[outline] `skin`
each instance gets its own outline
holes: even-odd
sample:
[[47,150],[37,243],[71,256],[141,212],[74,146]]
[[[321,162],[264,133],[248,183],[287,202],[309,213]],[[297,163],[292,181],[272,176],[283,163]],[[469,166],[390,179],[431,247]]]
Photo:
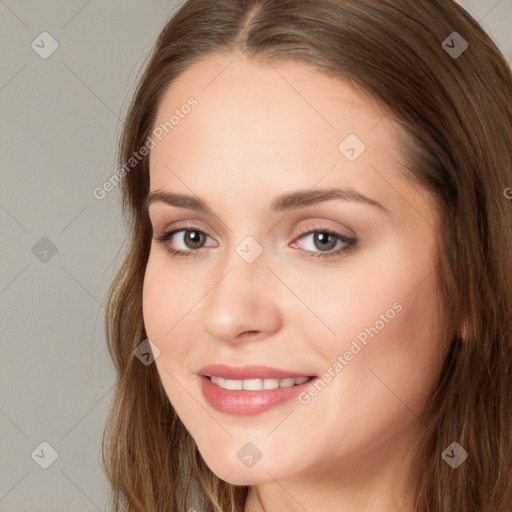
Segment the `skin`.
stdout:
[[[196,257],[172,258],[164,246],[153,240],[144,282],[143,311],[147,335],[161,352],[155,363],[169,400],[197,444],[202,456],[215,475],[235,485],[251,485],[245,511],[407,511],[408,496],[405,486],[413,443],[422,426],[419,416],[436,383],[445,354],[441,340],[435,268],[438,218],[430,196],[403,176],[399,125],[378,105],[348,85],[301,63],[285,62],[270,65],[235,54],[213,55],[191,66],[165,94],[156,123],[164,122],[193,95],[199,103],[150,153],[150,189],[198,196],[208,204],[214,214],[205,214],[155,201],[148,207],[155,237],[172,227],[204,230],[203,249],[184,244],[183,231],[166,244],[176,249],[196,251]],[[264,365],[321,376],[366,328],[373,325],[397,302],[402,308],[357,354],[322,390],[305,405],[294,399],[262,413],[250,416],[222,414],[211,408],[202,395],[196,371],[206,364]],[[384,208],[349,200],[333,199],[286,212],[271,212],[270,203],[277,195],[301,189],[321,189],[346,186],[380,203]],[[323,247],[303,232],[330,229],[359,241],[352,250],[327,259],[318,256]],[[337,148],[351,132],[364,142],[366,150],[352,163]],[[235,250],[248,235],[257,241],[264,252],[252,263],[245,262]],[[249,441],[263,454],[260,460],[248,469],[236,454]]]

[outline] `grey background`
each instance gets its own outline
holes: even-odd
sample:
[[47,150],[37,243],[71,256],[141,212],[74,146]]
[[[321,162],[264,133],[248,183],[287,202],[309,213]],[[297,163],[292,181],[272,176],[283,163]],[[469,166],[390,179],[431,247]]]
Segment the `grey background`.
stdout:
[[[114,374],[105,346],[103,319],[106,291],[119,266],[126,233],[119,209],[119,192],[116,188],[100,201],[92,195],[116,170],[115,151],[122,121],[139,72],[161,28],[180,2],[159,0],[141,2],[113,0],[22,1],[0,0],[0,26],[1,56],[0,73],[1,159],[0,222],[2,236],[0,267],[0,298],[2,323],[0,409],[0,512],[65,512],[107,510],[107,483],[100,466],[99,442],[113,388]],[[476,17],[512,63],[512,0],[459,1]],[[35,39],[41,53],[51,48],[49,38],[41,42],[40,34],[47,31],[58,43],[58,49],[45,60],[30,46]],[[58,453],[57,459],[45,470],[36,463],[50,460],[51,450],[40,444],[46,440]]]

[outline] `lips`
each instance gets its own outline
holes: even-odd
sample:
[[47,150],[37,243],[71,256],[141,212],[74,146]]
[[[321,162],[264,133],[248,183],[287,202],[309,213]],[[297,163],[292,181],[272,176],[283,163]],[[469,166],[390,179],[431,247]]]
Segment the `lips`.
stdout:
[[316,377],[298,372],[262,366],[231,367],[224,365],[209,365],[202,368],[197,372],[200,378],[200,389],[207,403],[216,410],[224,414],[237,415],[249,415],[258,414],[285,403],[296,397],[314,381]]

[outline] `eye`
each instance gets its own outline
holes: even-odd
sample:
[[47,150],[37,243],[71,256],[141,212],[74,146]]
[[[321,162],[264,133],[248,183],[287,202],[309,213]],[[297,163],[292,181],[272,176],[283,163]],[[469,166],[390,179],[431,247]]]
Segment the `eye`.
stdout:
[[312,257],[322,257],[325,259],[337,256],[353,248],[358,240],[346,236],[329,229],[318,229],[312,230],[308,229],[296,240],[306,240],[303,248],[299,247],[302,253]]
[[[168,252],[173,256],[179,257],[180,256],[198,255],[198,250],[206,246],[206,239],[210,238],[207,234],[200,230],[195,228],[191,228],[185,229],[181,228],[168,231],[158,236],[154,237],[154,240],[165,247]],[[178,246],[174,248],[172,245]]]
[[[357,243],[357,239],[348,237],[330,229],[319,228],[313,229],[308,228],[298,237],[292,247],[297,246],[297,240],[306,240],[305,248],[298,246],[301,253],[311,257],[322,257],[325,259],[338,256],[352,249]],[[153,237],[156,242],[163,246],[172,257],[195,257],[200,255],[202,249],[209,246],[216,246],[216,243],[203,231],[197,228],[191,227],[170,230],[159,235]],[[207,244],[208,239],[214,243]]]

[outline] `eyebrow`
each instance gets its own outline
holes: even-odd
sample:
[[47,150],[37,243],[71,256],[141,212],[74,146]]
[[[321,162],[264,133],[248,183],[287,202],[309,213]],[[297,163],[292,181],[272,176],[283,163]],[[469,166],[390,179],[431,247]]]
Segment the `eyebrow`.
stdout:
[[[378,202],[350,188],[328,188],[330,189],[312,190],[299,190],[283,194],[275,198],[270,205],[271,212],[282,212],[289,211],[317,204],[322,202],[336,199],[361,203],[369,205],[390,213],[388,209]],[[164,203],[173,206],[192,210],[206,214],[211,214],[213,213],[209,206],[200,198],[187,195],[168,192],[158,190],[149,193],[144,202],[144,208],[147,210],[151,204],[158,202]]]

